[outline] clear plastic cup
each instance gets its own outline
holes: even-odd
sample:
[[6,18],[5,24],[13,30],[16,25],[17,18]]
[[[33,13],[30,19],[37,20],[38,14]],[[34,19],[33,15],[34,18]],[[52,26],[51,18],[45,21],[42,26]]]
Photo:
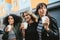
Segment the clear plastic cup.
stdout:
[[27,29],[28,23],[26,22],[22,23],[24,24],[24,29]]
[[45,23],[46,18],[49,18],[47,16],[43,16],[42,19],[42,23]]
[[12,30],[11,29],[11,25],[6,26],[8,27],[8,31]]
[[45,27],[46,26],[49,24],[46,22],[46,18],[49,18],[47,16],[43,16],[42,19],[42,23]]

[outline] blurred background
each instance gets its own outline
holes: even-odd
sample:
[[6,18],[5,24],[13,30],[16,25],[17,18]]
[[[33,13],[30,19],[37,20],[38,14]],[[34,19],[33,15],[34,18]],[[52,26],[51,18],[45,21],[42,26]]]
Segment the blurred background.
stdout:
[[10,14],[15,14],[21,16],[23,11],[28,10],[32,10],[32,12],[35,12],[36,7],[38,3],[42,3],[42,2],[47,4],[50,15],[54,17],[55,18],[56,18],[58,24],[59,30],[60,28],[60,0],[0,0],[0,40],[3,40],[1,38],[3,34],[2,35],[3,31],[2,33],[4,27],[3,22],[2,22],[4,17]]

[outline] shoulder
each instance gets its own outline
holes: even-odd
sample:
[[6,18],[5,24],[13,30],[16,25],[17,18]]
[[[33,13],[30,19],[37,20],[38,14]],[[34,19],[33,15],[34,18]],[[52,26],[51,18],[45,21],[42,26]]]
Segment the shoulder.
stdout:
[[54,27],[58,27],[57,22],[55,18],[51,17],[50,20],[50,24],[56,26]]
[[36,25],[39,23],[37,22],[32,23],[35,25]]
[[49,17],[53,20],[57,20],[53,17]]
[[56,19],[54,17],[50,17],[50,21],[54,22],[52,23],[57,23]]

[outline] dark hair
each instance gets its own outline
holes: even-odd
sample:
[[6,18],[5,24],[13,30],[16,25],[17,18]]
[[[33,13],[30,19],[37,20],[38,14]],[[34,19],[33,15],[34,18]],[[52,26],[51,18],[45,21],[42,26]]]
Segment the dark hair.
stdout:
[[36,8],[35,14],[39,15],[38,14],[38,10],[44,6],[45,6],[47,10],[46,15],[46,16],[50,16],[48,13],[47,5],[44,3],[39,3]]
[[18,24],[18,23],[22,22],[22,18],[21,17],[14,14],[11,14],[7,16],[3,19],[3,24],[7,26],[9,24],[8,21],[8,17],[11,16],[14,18],[14,25]]

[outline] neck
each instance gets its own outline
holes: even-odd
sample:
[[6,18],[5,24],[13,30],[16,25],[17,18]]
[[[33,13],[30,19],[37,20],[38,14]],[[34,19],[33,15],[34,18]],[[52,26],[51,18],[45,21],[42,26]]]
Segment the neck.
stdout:
[[43,16],[40,16],[41,20]]
[[31,20],[27,23],[30,24],[34,22]]
[[14,25],[12,24],[8,24],[12,26]]

